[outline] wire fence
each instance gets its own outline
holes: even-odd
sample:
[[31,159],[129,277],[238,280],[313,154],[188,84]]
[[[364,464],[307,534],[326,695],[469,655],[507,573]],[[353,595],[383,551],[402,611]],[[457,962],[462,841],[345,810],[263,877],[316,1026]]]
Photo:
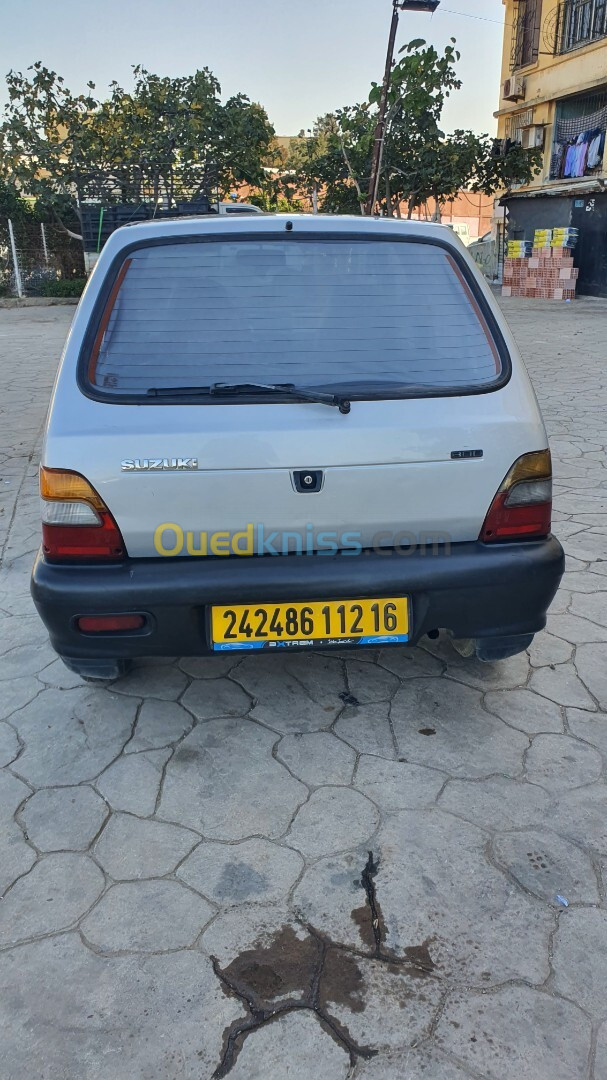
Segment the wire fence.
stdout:
[[23,296],[60,295],[63,287],[69,291],[69,282],[85,278],[84,256],[81,242],[68,235],[60,226],[22,217],[10,219],[0,215],[0,296],[12,297]]

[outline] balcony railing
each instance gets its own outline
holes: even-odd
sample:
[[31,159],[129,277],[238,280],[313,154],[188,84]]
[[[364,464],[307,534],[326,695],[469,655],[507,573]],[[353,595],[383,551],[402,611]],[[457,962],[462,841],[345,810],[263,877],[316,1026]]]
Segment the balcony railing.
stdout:
[[555,54],[562,54],[585,46],[596,40],[607,37],[607,0],[563,0],[558,9],[555,40]]

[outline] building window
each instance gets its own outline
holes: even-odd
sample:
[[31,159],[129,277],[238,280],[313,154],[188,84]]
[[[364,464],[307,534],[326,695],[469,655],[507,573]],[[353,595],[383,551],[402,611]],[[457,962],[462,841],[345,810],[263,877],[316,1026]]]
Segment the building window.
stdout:
[[593,94],[564,99],[557,102],[554,127],[554,137],[549,176],[551,180],[580,178],[600,174],[605,150],[605,141],[607,125],[607,89]]
[[607,36],[607,0],[563,0],[558,9],[557,26],[556,53],[563,53],[583,47],[591,42]]
[[539,54],[540,28],[542,0],[517,0],[516,5],[512,36],[511,71],[535,63]]
[[523,130],[533,124],[534,112],[534,108],[528,108],[523,111],[511,114],[505,118],[505,135],[513,144],[522,145],[523,137]]

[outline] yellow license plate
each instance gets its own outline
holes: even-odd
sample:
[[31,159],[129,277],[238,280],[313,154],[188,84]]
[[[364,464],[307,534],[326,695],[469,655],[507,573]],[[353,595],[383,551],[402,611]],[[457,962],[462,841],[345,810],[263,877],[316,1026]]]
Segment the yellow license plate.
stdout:
[[408,597],[281,603],[255,603],[212,608],[211,619],[212,650],[221,651],[281,648],[285,647],[347,646],[407,643],[410,632]]

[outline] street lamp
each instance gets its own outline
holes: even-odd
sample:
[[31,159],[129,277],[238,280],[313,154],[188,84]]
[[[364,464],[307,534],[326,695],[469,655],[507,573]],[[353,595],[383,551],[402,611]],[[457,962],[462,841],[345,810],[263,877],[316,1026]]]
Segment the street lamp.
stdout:
[[439,6],[440,0],[392,0],[393,11],[389,37],[385,71],[374,138],[369,194],[365,209],[366,214],[370,215],[377,200],[385,129],[385,118],[395,42],[399,18],[399,11],[421,12],[434,13]]

